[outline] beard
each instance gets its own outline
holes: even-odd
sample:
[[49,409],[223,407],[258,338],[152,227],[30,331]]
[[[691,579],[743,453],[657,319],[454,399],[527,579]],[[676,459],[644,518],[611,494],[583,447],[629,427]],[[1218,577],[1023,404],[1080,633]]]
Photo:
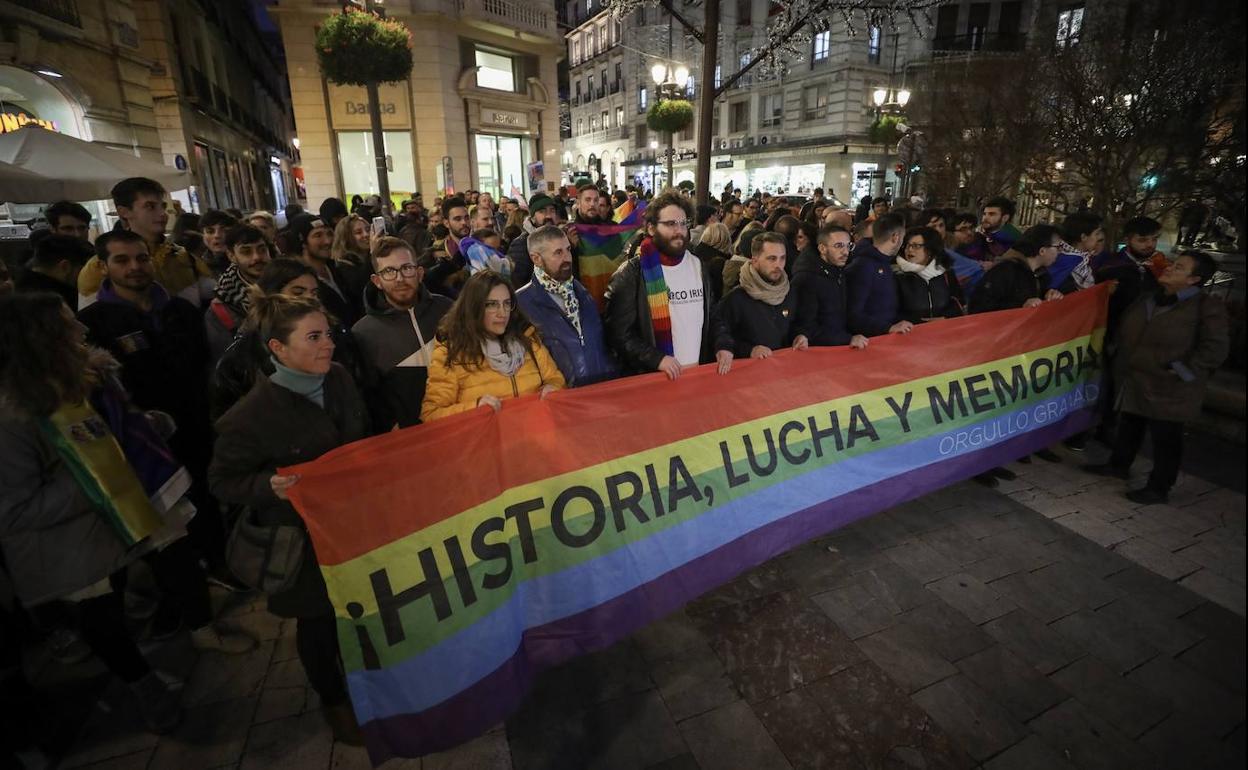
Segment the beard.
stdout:
[[672,239],[668,239],[656,231],[652,237],[655,245],[661,254],[674,259],[678,259],[684,256],[687,241],[687,236],[678,236]]

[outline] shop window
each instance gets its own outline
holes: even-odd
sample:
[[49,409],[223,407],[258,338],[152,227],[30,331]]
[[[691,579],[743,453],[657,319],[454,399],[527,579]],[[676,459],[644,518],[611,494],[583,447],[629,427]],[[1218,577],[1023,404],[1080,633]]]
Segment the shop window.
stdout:
[[475,52],[475,62],[478,67],[477,76],[477,83],[478,87],[504,91],[515,92],[516,86],[515,61],[513,57],[483,49],[478,47]]
[[[339,162],[342,174],[344,192],[348,201],[354,195],[368,196],[379,192],[371,131],[342,131],[337,134],[338,140]],[[416,188],[411,136],[410,131],[384,131],[385,152],[393,161],[393,170],[389,172],[388,177],[392,197],[397,201],[410,197]]]

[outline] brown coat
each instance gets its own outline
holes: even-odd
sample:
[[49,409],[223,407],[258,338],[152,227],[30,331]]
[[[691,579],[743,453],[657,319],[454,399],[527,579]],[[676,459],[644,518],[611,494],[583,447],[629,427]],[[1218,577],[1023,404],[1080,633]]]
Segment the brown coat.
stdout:
[[[301,518],[290,503],[276,498],[268,482],[277,468],[312,460],[333,449],[368,436],[369,415],[350,375],[339,365],[334,363],[324,382],[324,407],[261,376],[250,391],[217,421],[218,436],[209,473],[210,490],[221,502],[253,508],[261,524],[304,526]],[[318,617],[333,614],[310,540],[305,545],[303,564],[293,586],[287,591],[269,596],[268,605],[273,614],[284,617]]]
[[[1227,357],[1229,350],[1228,316],[1224,304],[1217,298],[1200,293],[1167,307],[1152,307],[1152,295],[1139,299],[1124,313],[1118,333],[1118,346],[1113,355],[1114,376],[1117,384],[1116,408],[1151,419],[1185,422],[1199,416],[1208,378]],[[1186,366],[1196,378],[1187,383],[1171,369],[1171,363],[1177,361]]]

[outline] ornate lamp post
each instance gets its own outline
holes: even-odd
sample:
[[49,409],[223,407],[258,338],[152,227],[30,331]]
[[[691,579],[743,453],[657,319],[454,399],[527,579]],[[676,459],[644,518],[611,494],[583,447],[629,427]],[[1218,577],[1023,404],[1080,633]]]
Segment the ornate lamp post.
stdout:
[[[651,76],[657,87],[658,101],[675,99],[688,83],[689,71],[685,66],[659,62],[654,64],[651,68]],[[667,130],[668,147],[666,153],[667,183],[670,187],[673,182],[674,138],[674,131]]]

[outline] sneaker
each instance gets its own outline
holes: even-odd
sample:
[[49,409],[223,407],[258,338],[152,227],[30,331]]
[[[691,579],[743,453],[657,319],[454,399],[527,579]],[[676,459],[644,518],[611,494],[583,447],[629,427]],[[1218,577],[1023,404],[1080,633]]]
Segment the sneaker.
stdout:
[[210,623],[200,628],[192,630],[190,635],[192,646],[199,651],[214,651],[226,654],[243,654],[255,648],[257,644],[257,640],[249,634],[241,630],[215,623]]
[[1118,466],[1107,463],[1083,465],[1082,470],[1091,474],[1106,477],[1116,478],[1124,480],[1129,479],[1129,471]]
[[1051,463],[1060,463],[1061,459],[1059,455],[1046,448],[1038,450],[1034,454],[1034,456]]
[[1013,480],[1017,479],[1017,474],[1007,468],[1001,467],[990,469],[989,473],[999,479],[1006,480]]
[[982,485],[989,488],[996,488],[999,486],[999,482],[997,478],[989,472],[973,476],[973,480]]
[[322,711],[324,719],[331,728],[335,741],[352,746],[364,746],[364,739],[350,703],[346,702],[335,706],[325,706]]
[[251,593],[255,590],[238,580],[224,568],[219,569],[208,572],[206,579],[209,584],[226,590],[232,593]]
[[128,686],[137,698],[140,710],[149,729],[156,734],[166,734],[173,731],[181,720],[181,707],[178,695],[166,685],[164,681],[153,671]]
[[1127,491],[1124,496],[1131,501],[1140,505],[1147,505],[1164,504],[1168,502],[1168,492],[1159,491],[1147,486],[1137,490]]

